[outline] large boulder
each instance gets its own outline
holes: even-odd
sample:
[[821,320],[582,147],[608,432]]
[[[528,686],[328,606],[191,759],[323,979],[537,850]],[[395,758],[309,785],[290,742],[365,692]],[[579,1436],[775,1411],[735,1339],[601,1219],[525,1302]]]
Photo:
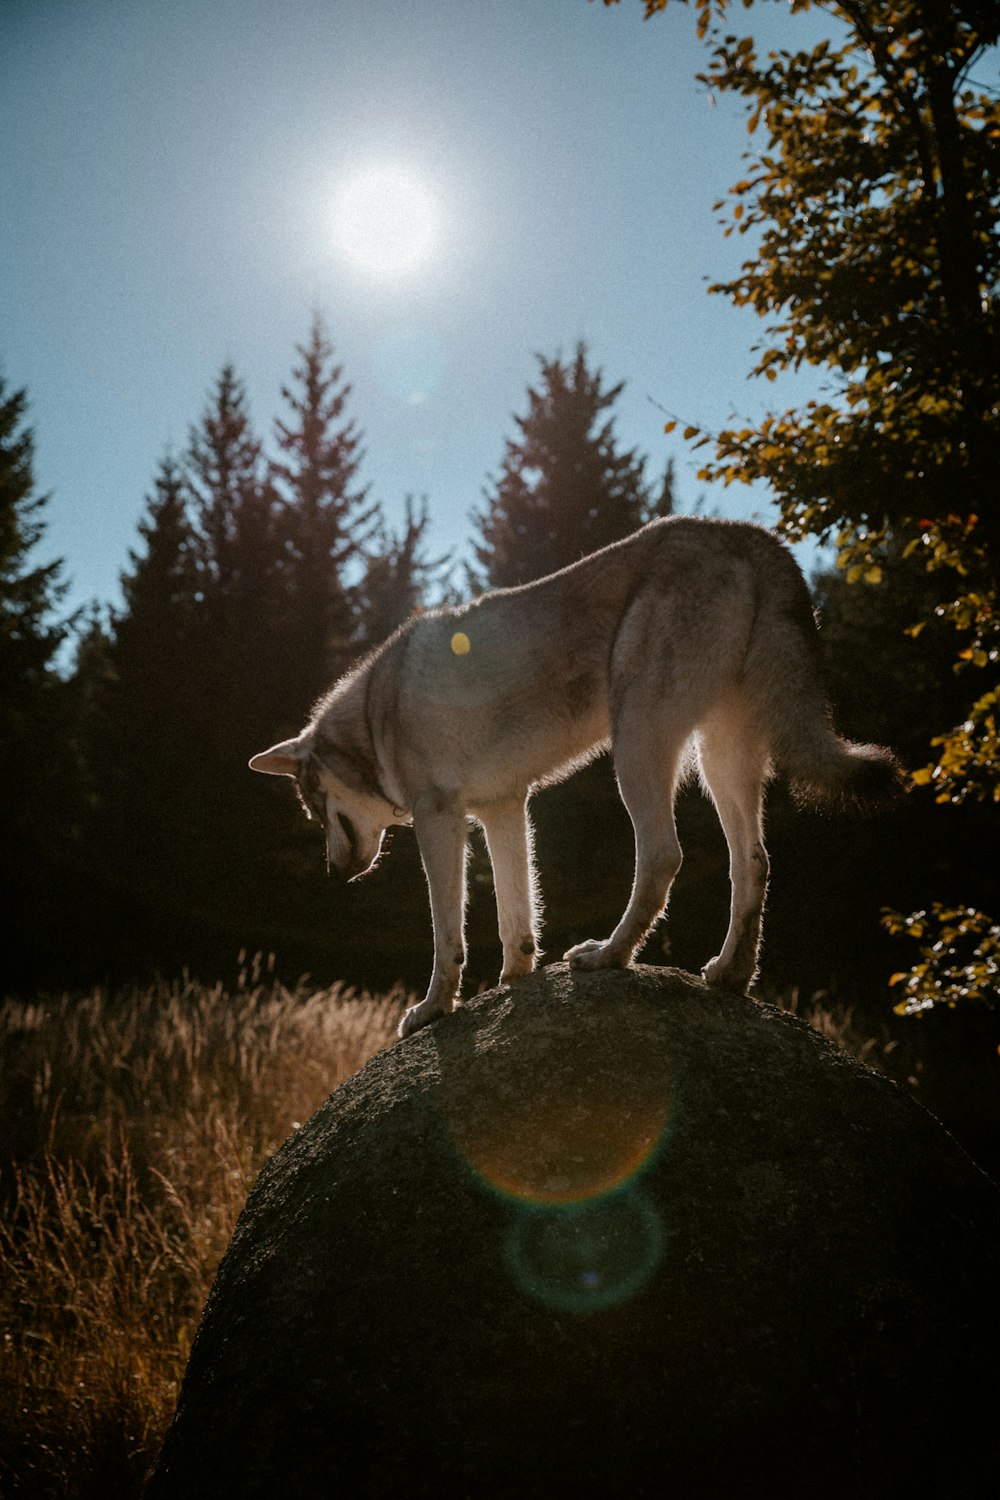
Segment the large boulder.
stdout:
[[150,1500],[240,1497],[658,1495],[984,1495],[997,1458],[999,1191],[910,1097],[790,1016],[663,968],[576,975],[560,964],[478,1000],[374,1058],[291,1137],[259,1176],[205,1307],[176,1415],[148,1490]]

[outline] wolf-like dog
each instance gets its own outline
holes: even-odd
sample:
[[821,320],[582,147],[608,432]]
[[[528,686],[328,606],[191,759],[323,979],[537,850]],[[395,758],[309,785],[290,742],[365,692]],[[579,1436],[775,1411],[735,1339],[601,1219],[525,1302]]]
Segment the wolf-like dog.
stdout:
[[610,745],[619,789],[635,830],[635,874],[629,905],[609,938],[583,942],[564,955],[579,970],[628,965],[663,912],[682,858],[672,813],[677,785],[688,767],[696,765],[718,812],[730,852],[731,916],[724,946],[702,971],[708,982],[744,993],[756,973],[768,871],[762,825],[763,788],[771,774],[783,772],[802,801],[875,805],[889,799],[899,779],[893,755],[882,747],[849,743],[834,732],[817,670],[817,628],[804,578],[787,548],[769,531],[748,523],[671,516],[528,585],[489,592],[468,604],[415,615],[329,691],[300,735],[251,758],[253,770],[292,777],[305,808],[324,828],[329,867],[353,880],[374,867],[388,826],[413,823],[429,888],[434,940],[433,972],[425,999],[405,1012],[398,1032],[402,1038],[451,1009],[458,995],[463,965],[467,823],[471,818],[483,827],[495,877],[504,984],[532,971],[539,948],[539,910],[527,802],[535,788],[559,781]]

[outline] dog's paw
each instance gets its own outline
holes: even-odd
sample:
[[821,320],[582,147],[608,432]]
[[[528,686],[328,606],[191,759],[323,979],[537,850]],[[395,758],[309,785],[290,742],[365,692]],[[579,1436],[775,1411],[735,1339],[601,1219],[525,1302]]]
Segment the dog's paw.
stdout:
[[701,976],[707,984],[738,994],[746,994],[753,976],[739,975],[729,966],[722,963],[720,956],[706,963],[701,972]]
[[627,966],[625,959],[611,947],[610,942],[603,942],[596,940],[588,940],[568,950],[563,956],[572,968],[589,971],[605,968],[619,968]]
[[440,1006],[429,1007],[425,1000],[405,1011],[397,1029],[397,1036],[400,1040],[404,1039],[431,1022],[444,1012]]

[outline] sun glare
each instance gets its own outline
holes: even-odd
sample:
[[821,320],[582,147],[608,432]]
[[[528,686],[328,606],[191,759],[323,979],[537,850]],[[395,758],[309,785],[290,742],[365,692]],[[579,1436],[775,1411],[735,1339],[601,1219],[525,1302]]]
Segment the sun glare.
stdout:
[[432,197],[418,177],[412,172],[396,165],[371,166],[353,174],[342,185],[335,204],[335,231],[340,249],[355,266],[372,277],[389,278],[404,275],[423,261],[435,243],[438,227],[436,206]]

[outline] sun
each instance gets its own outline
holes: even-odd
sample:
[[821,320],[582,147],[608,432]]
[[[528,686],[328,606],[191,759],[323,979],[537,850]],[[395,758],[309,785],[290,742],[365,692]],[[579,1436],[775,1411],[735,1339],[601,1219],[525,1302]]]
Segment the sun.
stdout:
[[341,251],[358,269],[376,278],[393,278],[405,275],[424,261],[434,246],[438,235],[438,213],[434,198],[416,173],[404,167],[386,164],[366,167],[350,175],[342,185],[335,201],[334,220],[336,238]]

